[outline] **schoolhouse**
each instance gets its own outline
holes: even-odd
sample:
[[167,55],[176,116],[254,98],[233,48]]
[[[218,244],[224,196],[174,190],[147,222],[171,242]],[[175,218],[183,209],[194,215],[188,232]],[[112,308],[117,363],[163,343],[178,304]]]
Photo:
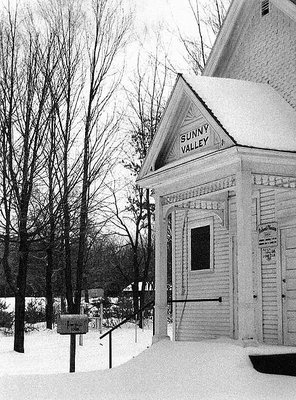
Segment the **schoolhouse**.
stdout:
[[[257,342],[290,345],[296,345],[296,0],[233,0],[222,28],[209,57],[203,76],[178,75],[159,127],[138,178],[138,183],[153,190],[155,201],[156,248],[155,283],[155,342],[167,336],[167,225],[169,214],[172,220],[173,288],[174,310],[174,340],[192,341],[208,338],[228,337],[242,340],[246,343]],[[210,300],[205,302],[193,301],[199,299]]]

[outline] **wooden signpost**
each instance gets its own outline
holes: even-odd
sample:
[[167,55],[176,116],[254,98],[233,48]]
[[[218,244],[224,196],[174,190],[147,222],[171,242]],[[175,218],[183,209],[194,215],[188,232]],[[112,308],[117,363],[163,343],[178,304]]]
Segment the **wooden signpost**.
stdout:
[[75,314],[65,314],[60,316],[57,322],[57,332],[62,335],[70,335],[70,373],[75,371],[75,366],[76,344],[76,334],[84,334],[88,332],[88,319],[87,315]]

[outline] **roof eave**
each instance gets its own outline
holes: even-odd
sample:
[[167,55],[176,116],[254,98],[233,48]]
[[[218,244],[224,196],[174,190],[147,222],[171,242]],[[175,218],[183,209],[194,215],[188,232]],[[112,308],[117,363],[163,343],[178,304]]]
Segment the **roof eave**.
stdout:
[[[287,151],[271,149],[266,149],[241,145],[236,145],[214,153],[208,154],[197,159],[182,160],[174,164],[169,164],[164,166],[157,170],[152,172],[141,178],[137,178],[137,183],[142,187],[156,189],[159,187],[168,185],[174,182],[177,175],[179,180],[183,180],[183,175],[186,176],[186,170],[191,168],[192,165],[196,165],[196,163],[202,162],[204,170],[211,170],[215,169],[220,170],[225,167],[235,163],[242,157],[245,159],[252,159],[260,164],[279,165],[279,163],[284,163],[287,167],[291,167],[294,169],[296,161],[296,151]],[[213,163],[213,159],[216,159],[215,163]],[[194,167],[194,171],[199,170]],[[161,176],[164,179],[160,179]]]
[[212,49],[206,63],[203,73],[204,76],[213,76],[217,64],[221,57],[223,53],[225,44],[229,39],[237,21],[237,18],[244,4],[245,0],[233,0],[228,10],[226,17],[222,26],[217,36]]

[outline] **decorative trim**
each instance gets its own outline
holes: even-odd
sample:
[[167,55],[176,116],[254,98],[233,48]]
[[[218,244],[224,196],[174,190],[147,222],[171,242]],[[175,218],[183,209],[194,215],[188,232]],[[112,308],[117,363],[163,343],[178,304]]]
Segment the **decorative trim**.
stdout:
[[162,201],[162,205],[166,205],[184,201],[187,200],[196,198],[207,194],[216,192],[236,186],[236,180],[235,176],[230,176],[225,178],[207,183],[206,184],[195,187],[183,192],[175,193],[168,195],[163,197]]
[[296,177],[279,176],[275,175],[257,174],[252,174],[253,185],[257,185],[270,187],[283,188],[291,188],[296,189]]
[[214,210],[223,210],[225,207],[225,203],[224,201],[200,200],[193,200],[195,201],[191,201],[176,205],[175,207],[177,208],[192,209]]
[[191,201],[180,204],[175,206],[174,208],[177,209],[183,209],[187,210],[192,209],[197,209],[203,211],[211,211],[216,215],[218,216],[222,224],[222,226],[226,227],[228,230],[228,212],[227,203],[226,201],[206,200],[194,200],[196,201]]
[[170,150],[163,161],[163,165],[165,165],[171,162],[179,159],[179,153],[178,138],[179,140],[178,134]]
[[192,101],[182,124],[182,126],[184,126],[193,123],[201,117],[201,113]]

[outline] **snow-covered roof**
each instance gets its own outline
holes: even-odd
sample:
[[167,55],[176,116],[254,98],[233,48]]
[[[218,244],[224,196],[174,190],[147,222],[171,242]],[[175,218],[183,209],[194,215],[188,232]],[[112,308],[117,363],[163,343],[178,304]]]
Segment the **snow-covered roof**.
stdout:
[[267,149],[286,151],[296,151],[296,111],[272,88],[268,85],[234,79],[216,78],[204,76],[200,77],[192,76],[183,74],[182,76],[185,81],[216,118],[225,130],[238,145]]

